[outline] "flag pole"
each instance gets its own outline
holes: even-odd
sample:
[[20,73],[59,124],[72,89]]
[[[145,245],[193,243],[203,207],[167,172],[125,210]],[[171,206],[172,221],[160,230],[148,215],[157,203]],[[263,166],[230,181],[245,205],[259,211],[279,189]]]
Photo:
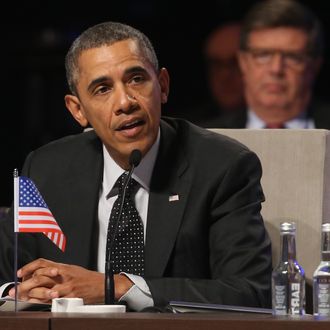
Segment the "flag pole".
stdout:
[[18,281],[17,277],[18,253],[18,201],[18,172],[17,168],[15,168],[13,173],[14,181],[14,241],[15,239],[14,245],[15,243],[14,250],[14,276],[15,296],[15,312],[17,312],[17,291]]

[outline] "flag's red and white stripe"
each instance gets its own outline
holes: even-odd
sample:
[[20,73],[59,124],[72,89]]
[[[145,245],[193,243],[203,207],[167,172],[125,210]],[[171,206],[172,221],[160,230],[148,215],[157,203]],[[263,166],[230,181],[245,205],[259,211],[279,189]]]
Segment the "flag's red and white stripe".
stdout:
[[65,236],[53,216],[51,212],[47,209],[40,207],[18,207],[18,232],[42,232],[50,239],[63,251],[65,250],[66,240]]

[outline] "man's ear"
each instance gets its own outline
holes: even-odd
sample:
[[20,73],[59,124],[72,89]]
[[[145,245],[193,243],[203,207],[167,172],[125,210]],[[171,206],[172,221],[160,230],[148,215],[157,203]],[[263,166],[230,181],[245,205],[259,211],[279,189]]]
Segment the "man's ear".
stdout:
[[83,109],[81,105],[78,97],[74,95],[69,94],[65,96],[65,103],[67,108],[70,112],[71,114],[74,118],[82,127],[86,127],[88,125],[88,121],[86,117],[85,116]]
[[169,88],[170,80],[168,72],[166,68],[162,68],[160,71],[158,78],[161,89],[161,101],[163,104],[167,103],[169,92]]

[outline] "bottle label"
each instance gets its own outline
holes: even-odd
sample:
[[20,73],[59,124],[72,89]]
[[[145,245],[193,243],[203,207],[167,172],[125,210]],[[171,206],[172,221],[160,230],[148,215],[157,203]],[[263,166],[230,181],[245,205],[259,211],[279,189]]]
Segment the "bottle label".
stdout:
[[275,305],[274,307],[275,311],[274,311],[276,315],[285,315],[287,314],[286,301],[287,300],[286,295],[287,297],[286,286],[284,285],[275,285],[275,302],[274,300]]
[[300,296],[301,296],[300,283],[291,283],[290,287],[291,291],[290,300],[291,310],[291,314],[293,315],[297,314],[301,314],[300,311],[301,311]]
[[330,278],[328,277],[319,277],[321,278],[317,278],[317,303],[318,315],[323,316],[329,316],[330,314]]

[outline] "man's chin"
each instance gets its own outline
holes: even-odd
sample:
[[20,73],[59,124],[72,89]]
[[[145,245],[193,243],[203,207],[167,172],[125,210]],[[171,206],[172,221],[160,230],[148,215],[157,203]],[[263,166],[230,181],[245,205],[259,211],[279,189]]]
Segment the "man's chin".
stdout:
[[282,99],[278,97],[270,97],[266,99],[261,103],[263,108],[271,110],[275,110],[279,111],[281,110],[285,111],[285,110],[290,108],[289,105],[289,101],[288,103],[287,99]]

